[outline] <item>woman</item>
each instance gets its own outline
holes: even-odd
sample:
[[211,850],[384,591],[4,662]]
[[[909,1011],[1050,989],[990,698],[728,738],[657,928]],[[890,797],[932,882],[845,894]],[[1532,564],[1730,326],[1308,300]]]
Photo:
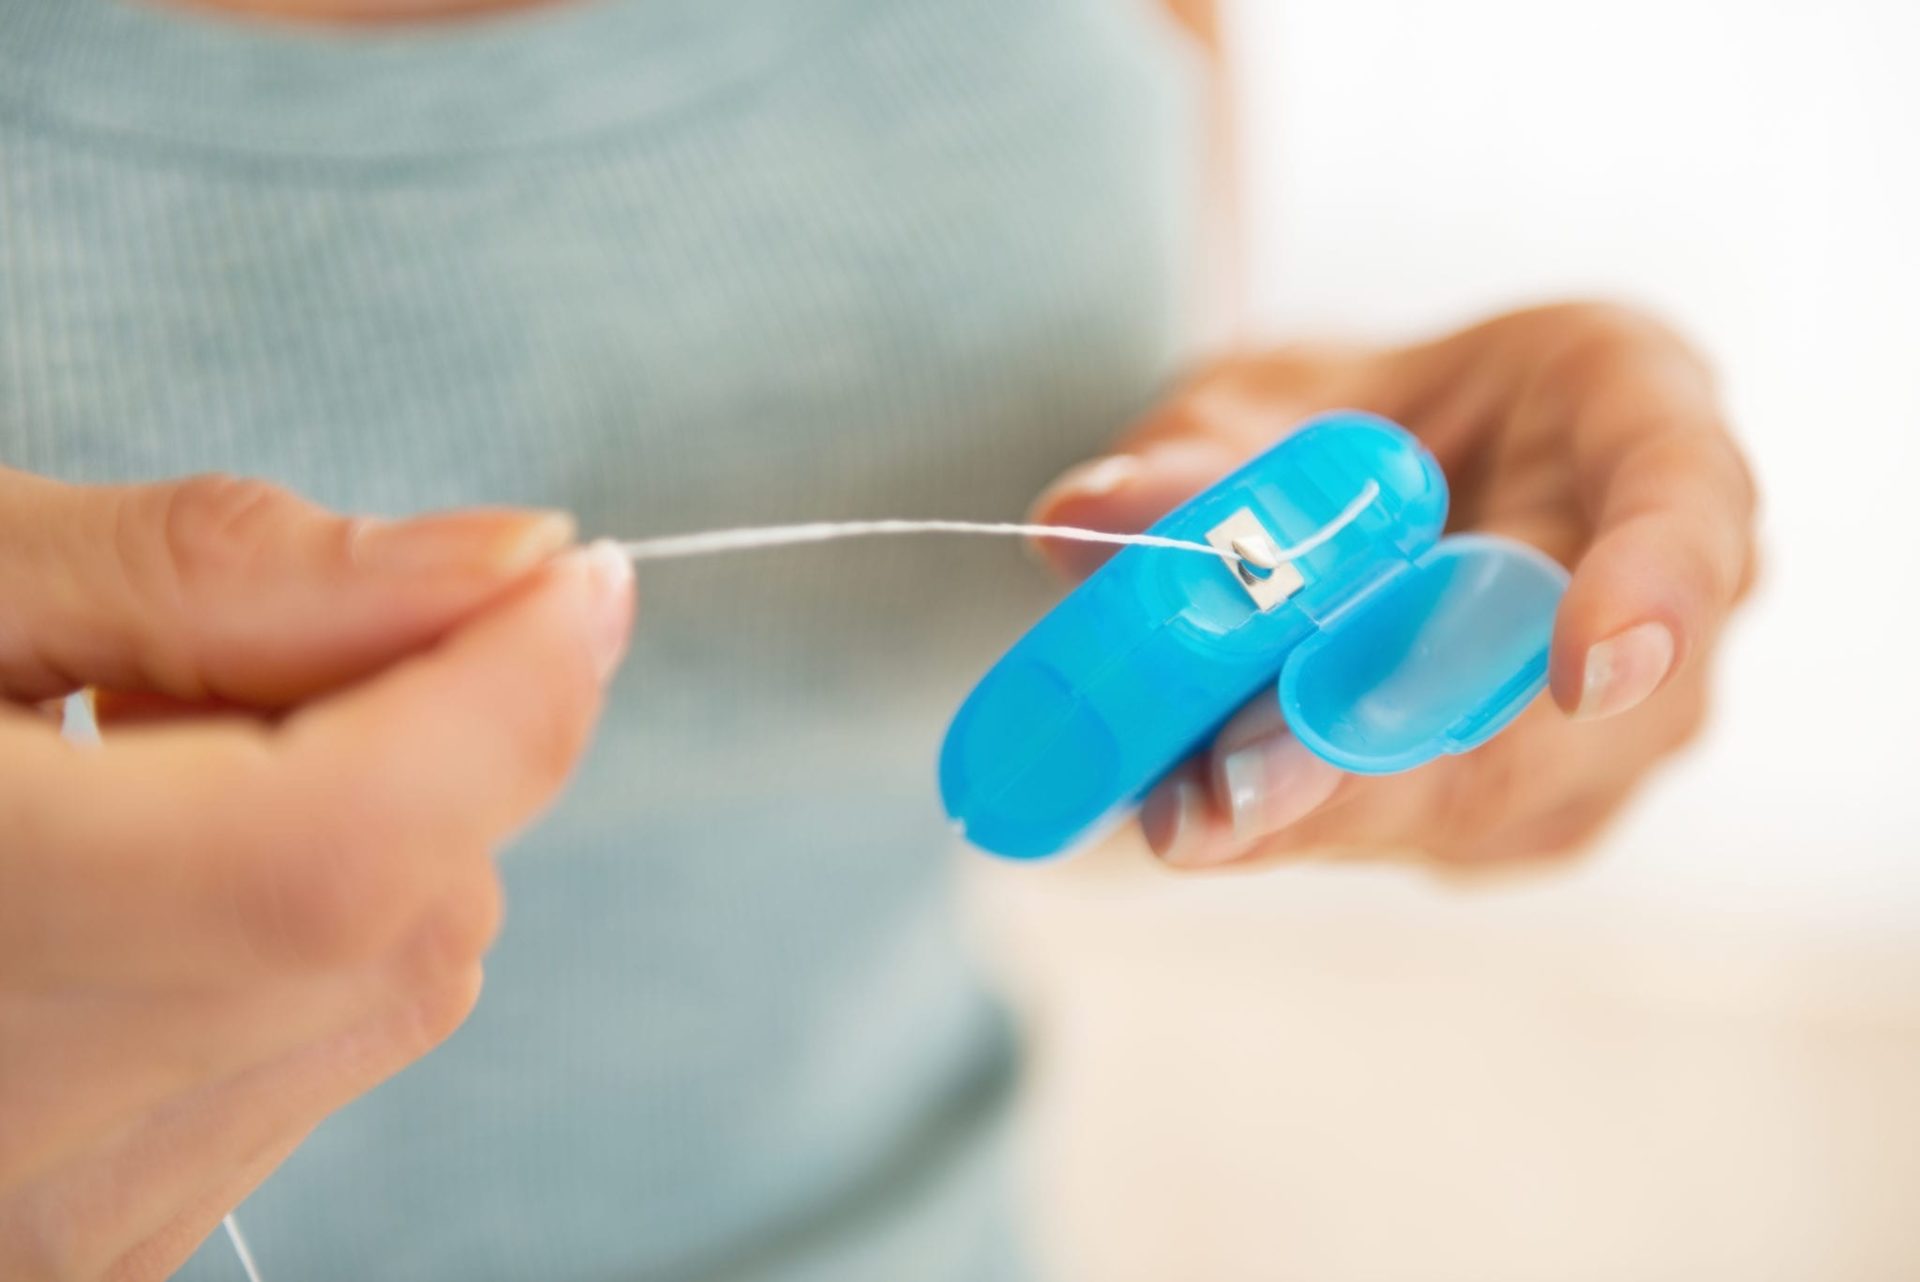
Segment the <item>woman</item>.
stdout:
[[[1134,0],[465,3],[449,0],[204,0],[193,8],[99,0],[0,0],[0,456],[0,690],[17,708],[0,722],[0,1259],[6,1278],[234,1277],[213,1227],[239,1200],[267,1278],[1004,1278],[1024,1273],[1001,1148],[1013,1043],[953,937],[932,765],[943,722],[978,671],[1044,607],[1044,589],[1007,548],[884,542],[659,568],[623,669],[632,582],[618,556],[574,537],[878,514],[1010,518],[1139,527],[1313,409],[1354,404],[1420,430],[1453,474],[1463,521],[1524,537],[1578,568],[1554,640],[1553,695],[1485,751],[1388,780],[1338,777],[1252,709],[1148,800],[1144,832],[1170,867],[1248,864],[1323,843],[1479,862],[1577,847],[1698,719],[1714,639],[1748,572],[1752,492],[1697,359],[1655,323],[1603,307],[1520,313],[1410,349],[1239,353],[1170,391],[1187,360],[1205,64],[1172,21]],[[102,689],[103,748],[75,749],[30,710],[83,685]],[[490,857],[554,797],[605,709],[564,802],[496,865]]]

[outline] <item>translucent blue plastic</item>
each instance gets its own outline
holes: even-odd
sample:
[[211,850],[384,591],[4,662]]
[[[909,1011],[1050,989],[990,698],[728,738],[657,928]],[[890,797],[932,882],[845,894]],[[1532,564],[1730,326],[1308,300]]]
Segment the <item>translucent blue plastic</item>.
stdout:
[[946,809],[976,847],[1014,859],[1042,858],[1067,851],[1127,812],[1164,773],[1205,744],[1224,721],[1251,698],[1277,696],[1292,731],[1314,753],[1349,771],[1385,774],[1473,748],[1495,734],[1544,688],[1552,623],[1567,575],[1554,561],[1523,545],[1481,534],[1441,538],[1447,507],[1446,482],[1432,456],[1406,431],[1376,416],[1343,411],[1315,419],[1151,528],[1154,534],[1198,541],[1238,509],[1249,508],[1280,544],[1297,543],[1324,527],[1374,480],[1380,493],[1349,526],[1293,564],[1305,582],[1288,600],[1263,613],[1223,560],[1138,546],[1124,549],[1041,620],[978,684],[950,725],[940,760],[940,783]]

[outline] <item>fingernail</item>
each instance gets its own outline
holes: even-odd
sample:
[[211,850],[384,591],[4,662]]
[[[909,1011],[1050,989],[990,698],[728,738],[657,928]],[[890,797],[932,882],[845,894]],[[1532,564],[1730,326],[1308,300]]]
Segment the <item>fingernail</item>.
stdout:
[[590,642],[597,673],[603,681],[610,677],[624,655],[631,627],[633,592],[633,571],[631,559],[613,542],[601,539],[577,554],[587,579],[591,614]]
[[1034,511],[1044,513],[1061,504],[1105,498],[1129,488],[1144,477],[1184,479],[1217,477],[1244,460],[1224,442],[1210,439],[1170,439],[1144,446],[1139,452],[1114,454],[1090,460],[1067,471],[1048,487],[1034,505]]
[[1192,779],[1177,775],[1149,795],[1139,814],[1141,831],[1153,854],[1164,861],[1177,864],[1182,837],[1190,834],[1195,810],[1202,800],[1200,787]]
[[1218,760],[1219,783],[1237,837],[1254,838],[1277,832],[1305,818],[1327,800],[1340,780],[1341,772],[1311,753],[1292,733],[1282,730],[1247,742],[1231,745]]
[[1035,507],[1045,508],[1061,502],[1099,498],[1110,494],[1132,481],[1143,470],[1141,460],[1134,455],[1122,453],[1110,455],[1087,461],[1068,470],[1047,487]]
[[1642,703],[1657,688],[1673,664],[1676,648],[1673,632],[1663,623],[1649,622],[1632,626],[1593,646],[1588,653],[1584,668],[1581,697],[1574,716],[1584,719],[1601,718],[1620,714]]
[[562,512],[465,511],[429,515],[403,520],[362,519],[353,532],[352,555],[357,564],[375,570],[403,573],[438,572],[475,572],[509,576],[529,570],[573,542],[576,527],[572,517]]

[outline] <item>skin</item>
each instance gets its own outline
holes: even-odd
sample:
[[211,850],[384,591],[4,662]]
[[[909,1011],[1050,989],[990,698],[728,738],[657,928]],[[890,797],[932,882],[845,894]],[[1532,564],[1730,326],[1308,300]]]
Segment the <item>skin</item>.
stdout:
[[[471,1009],[502,907],[491,855],[555,796],[583,747],[627,634],[633,598],[627,562],[607,549],[569,550],[570,522],[538,513],[468,512],[390,524],[338,517],[264,484],[214,477],[150,486],[78,489],[0,469],[0,830],[0,1277],[19,1280],[164,1278],[321,1118],[437,1045]],[[69,743],[35,706],[87,684],[125,693],[102,698],[108,728],[99,747]],[[121,729],[111,714],[126,705],[139,723]]]
[[[0,1278],[163,1279],[325,1116],[427,1052],[471,1010],[502,906],[490,856],[554,797],[582,749],[631,624],[632,578],[620,557],[571,547],[570,523],[539,512],[462,512],[387,524],[336,516],[261,483],[214,477],[136,487],[73,488],[0,469],[0,1188]],[[1577,568],[1554,644],[1553,695],[1483,751],[1389,779],[1342,778],[1304,759],[1268,710],[1243,712],[1209,753],[1174,772],[1143,809],[1145,834],[1171,866],[1246,867],[1327,847],[1473,866],[1576,849],[1700,722],[1715,639],[1751,572],[1752,487],[1698,359],[1663,326],[1613,307],[1568,306],[1518,314],[1412,348],[1249,352],[1205,371],[1117,447],[1047,490],[1036,519],[1139,529],[1314,410],[1373,408],[1418,430],[1448,467],[1462,523],[1527,539]],[[199,0],[196,7],[254,18],[332,26],[449,20],[528,6],[520,0]],[[1617,663],[1598,703],[1589,682],[1599,644],[1653,623],[1673,639],[1670,664]],[[98,689],[106,742],[87,749],[61,740],[43,705],[83,686]],[[1216,51],[1219,37],[1208,0],[1169,0],[1174,17]],[[1227,762],[1238,754],[1261,784],[1237,821]],[[1071,575],[1098,564],[1075,544],[1041,549]]]

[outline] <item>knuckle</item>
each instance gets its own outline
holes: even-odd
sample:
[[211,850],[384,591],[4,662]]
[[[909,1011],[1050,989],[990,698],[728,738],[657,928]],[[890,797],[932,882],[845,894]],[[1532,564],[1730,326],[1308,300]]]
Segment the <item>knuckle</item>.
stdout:
[[[117,558],[126,568],[126,587],[146,612],[164,617],[193,618],[224,586],[252,571],[267,553],[277,527],[302,502],[288,492],[261,481],[220,474],[203,474],[165,484],[128,490],[114,510],[112,536]],[[192,646],[164,634],[189,629],[166,629],[139,659],[152,685],[190,697],[209,693],[210,680]]]
[[477,961],[422,985],[414,992],[404,1037],[409,1055],[416,1058],[438,1046],[463,1024],[476,1006],[483,985],[483,970]]
[[416,953],[422,962],[416,981],[430,986],[464,973],[479,963],[497,937],[503,917],[503,896],[498,876],[483,852],[470,865],[472,871],[459,877],[456,886],[429,911],[419,931]]
[[258,954],[274,962],[321,969],[340,969],[372,960],[404,920],[418,894],[416,863],[392,842],[381,839],[375,823],[344,809],[308,820],[304,829],[291,838],[270,843],[263,858],[258,846],[242,855],[251,871],[243,875],[240,899],[243,924]]
[[160,487],[155,496],[160,543],[185,586],[190,588],[200,579],[244,568],[253,562],[286,515],[301,504],[289,491],[260,480],[223,474],[203,474]]

